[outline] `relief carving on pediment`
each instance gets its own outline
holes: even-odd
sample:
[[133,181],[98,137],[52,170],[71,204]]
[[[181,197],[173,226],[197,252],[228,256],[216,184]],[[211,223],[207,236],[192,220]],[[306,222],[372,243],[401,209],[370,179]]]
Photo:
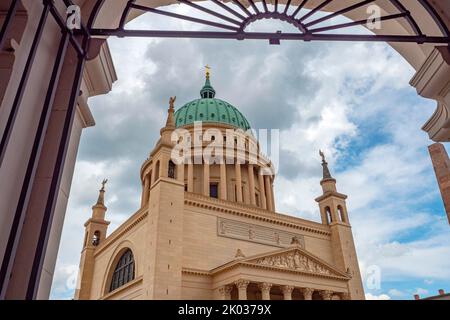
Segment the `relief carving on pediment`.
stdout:
[[281,268],[312,273],[316,274],[327,275],[332,275],[332,272],[326,267],[318,263],[306,256],[302,254],[298,251],[293,251],[285,254],[265,257],[261,258],[255,260],[254,263],[261,265]]

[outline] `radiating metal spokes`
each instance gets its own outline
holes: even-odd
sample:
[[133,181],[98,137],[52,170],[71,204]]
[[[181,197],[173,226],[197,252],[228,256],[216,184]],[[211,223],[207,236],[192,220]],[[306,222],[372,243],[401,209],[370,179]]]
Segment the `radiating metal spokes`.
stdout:
[[[377,41],[431,43],[449,43],[449,30],[427,0],[389,0],[392,10],[379,16],[374,17],[370,10],[371,6],[377,5],[381,0],[362,0],[351,2],[339,0],[326,0],[316,1],[310,0],[286,1],[282,3],[277,0],[233,0],[226,2],[217,0],[205,1],[179,0],[177,5],[158,8],[137,4],[135,0],[129,0],[121,19],[120,24],[117,29],[91,29],[91,34],[95,36],[120,36],[202,38],[249,39],[266,39],[278,44],[280,40],[302,40],[306,41],[323,40],[346,41]],[[153,30],[126,30],[125,25],[128,16],[132,10],[164,17],[173,21],[187,21],[203,27],[195,30],[162,30],[162,28]],[[405,1],[416,1],[422,6],[442,33],[437,35],[425,35],[415,18],[408,9]],[[249,32],[249,26],[255,22],[269,19],[285,22],[295,27],[296,32],[290,33],[284,33],[277,30],[270,32]],[[370,30],[372,25],[376,23],[380,24],[398,22],[406,32],[402,34],[388,34],[382,27],[373,34],[369,32],[362,34],[351,27],[363,26]],[[351,21],[341,18],[345,15],[362,17]],[[191,10],[177,10],[182,6]]]

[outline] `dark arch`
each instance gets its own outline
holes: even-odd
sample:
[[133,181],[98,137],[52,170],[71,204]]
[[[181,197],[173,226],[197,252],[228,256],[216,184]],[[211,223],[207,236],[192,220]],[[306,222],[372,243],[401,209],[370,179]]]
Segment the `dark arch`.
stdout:
[[160,162],[159,159],[156,163],[155,167],[154,178],[154,182],[155,182],[159,179],[160,173]]
[[92,238],[92,245],[94,246],[98,246],[100,243],[101,234],[99,230],[96,230],[93,235]]
[[174,179],[176,179],[176,166],[175,164],[171,159],[168,164],[168,177]]
[[133,254],[130,249],[126,249],[126,250],[121,256],[118,261],[112,274],[111,280],[109,288],[109,293],[121,287],[135,278],[135,262]]
[[331,224],[333,221],[331,210],[329,206],[328,206],[324,208],[325,219],[326,219],[327,224]]
[[337,208],[340,221],[346,223],[348,222],[346,216],[344,208],[343,208],[340,204]]

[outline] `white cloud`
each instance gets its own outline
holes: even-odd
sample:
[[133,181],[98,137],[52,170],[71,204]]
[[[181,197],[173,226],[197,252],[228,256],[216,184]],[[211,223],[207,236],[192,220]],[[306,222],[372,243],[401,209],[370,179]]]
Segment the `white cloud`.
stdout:
[[385,294],[375,295],[371,293],[367,293],[365,294],[366,300],[391,300],[391,297],[389,295]]
[[406,292],[405,294],[403,291],[396,289],[392,289],[388,291],[388,295],[393,297],[397,297],[398,298],[406,296]]

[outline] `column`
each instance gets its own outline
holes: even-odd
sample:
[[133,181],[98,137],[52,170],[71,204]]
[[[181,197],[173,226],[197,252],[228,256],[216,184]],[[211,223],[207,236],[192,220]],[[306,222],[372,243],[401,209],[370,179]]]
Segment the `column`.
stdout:
[[320,296],[321,296],[323,300],[331,300],[332,298],[333,292],[328,290],[323,290],[325,291],[320,291]]
[[249,164],[248,167],[248,174],[249,188],[250,198],[250,202],[252,205],[256,205],[255,189],[254,172],[254,166],[251,164]]
[[270,180],[271,184],[270,182],[270,187],[272,203],[272,211],[276,211],[275,205],[274,190],[273,186],[274,180],[274,176],[272,176]]
[[272,211],[273,209],[273,203],[271,195],[271,193],[270,188],[271,190],[270,176],[266,175],[267,176],[264,176],[265,183],[265,187],[267,203],[267,209]]
[[149,187],[149,183],[150,185],[149,179],[149,175],[147,174],[144,179],[144,183],[142,195],[141,201],[141,205],[142,207],[146,205],[148,203],[149,195],[149,191],[148,193]]
[[262,296],[262,300],[270,300],[270,292],[272,285],[271,283],[262,283],[258,285],[261,291]]
[[242,192],[242,181],[241,170],[241,166],[238,160],[236,158],[235,169],[236,187],[236,195],[238,203],[243,201]]
[[232,286],[228,285],[226,285],[219,288],[219,292],[221,300],[231,300],[231,296]]
[[300,291],[303,294],[304,300],[312,300],[312,297],[314,290],[310,288],[301,288]]
[[238,289],[238,299],[241,300],[247,300],[247,288],[250,282],[248,280],[244,280],[242,279],[237,281],[236,280],[235,284]]
[[209,162],[205,161],[203,165],[203,194],[208,197],[210,196],[210,166]]
[[260,196],[261,206],[263,209],[267,209],[266,199],[265,194],[264,177],[262,174],[262,170],[260,167],[258,177],[259,182]]
[[340,293],[339,296],[341,300],[351,300],[350,298],[350,294],[348,293]]
[[188,164],[188,192],[194,193],[194,166],[191,159]]
[[281,289],[283,293],[284,299],[285,300],[292,300],[292,293],[294,289],[294,287],[292,286],[282,286]]
[[449,222],[450,223],[450,165],[450,160],[446,150],[443,144],[439,143],[436,143],[428,147],[432,162],[437,181],[441,194],[444,206]]
[[225,161],[222,161],[220,165],[220,193],[219,195],[220,199],[225,200],[227,200],[227,182],[226,171],[226,165]]

